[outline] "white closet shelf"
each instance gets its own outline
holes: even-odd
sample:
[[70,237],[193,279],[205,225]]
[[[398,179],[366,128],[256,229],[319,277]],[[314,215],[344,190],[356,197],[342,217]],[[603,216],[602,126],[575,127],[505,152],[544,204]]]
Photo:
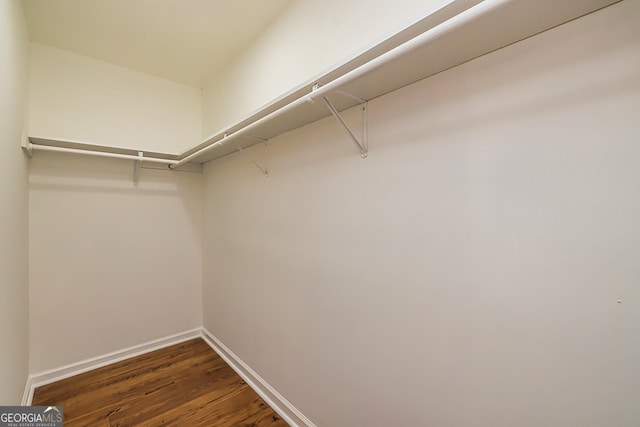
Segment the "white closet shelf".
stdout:
[[[160,153],[145,153],[146,156],[178,161],[178,165],[189,162],[204,163],[227,155],[260,142],[329,116],[330,112],[322,98],[328,95],[338,112],[360,104],[356,98],[368,101],[491,52],[623,0],[455,0],[448,5],[389,38],[287,93],[237,123],[211,135],[199,144],[176,156]],[[103,147],[44,138],[30,137],[31,143],[103,151]],[[133,155],[137,155],[137,150],[107,149]],[[350,94],[353,98],[338,92]]]
[[[368,101],[448,69],[610,5],[621,0],[505,0],[501,1],[457,0],[388,39],[290,92],[251,115],[247,119],[212,135],[200,144],[181,154],[178,158],[183,159],[207,147],[207,151],[193,158],[199,162],[207,162],[235,152],[236,146],[223,142],[211,148],[214,143],[222,140],[225,134],[244,133],[247,126],[246,136],[268,139],[326,117],[331,114],[319,97],[314,95],[313,86],[318,83],[321,88],[339,81],[332,88]],[[358,100],[329,92],[332,101],[339,111],[358,105]],[[234,141],[243,148],[259,143],[256,139],[239,136]],[[307,97],[319,102],[303,102]],[[364,73],[358,73],[359,68],[366,69]],[[294,103],[296,108],[286,108]],[[385,55],[391,59],[385,61]],[[350,72],[355,78],[349,78]]]

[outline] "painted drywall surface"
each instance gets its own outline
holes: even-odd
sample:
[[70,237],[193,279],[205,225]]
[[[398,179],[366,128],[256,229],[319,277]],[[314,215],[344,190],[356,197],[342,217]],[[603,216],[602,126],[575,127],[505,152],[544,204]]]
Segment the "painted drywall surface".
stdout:
[[[266,179],[244,156],[230,156],[207,164],[205,171],[204,325],[319,426],[392,425],[473,426],[635,426],[640,418],[640,308],[640,167],[640,32],[640,3],[626,1],[370,102],[370,155],[363,161],[340,126],[330,118],[271,140],[267,157],[271,175]],[[357,125],[359,114],[351,110],[346,120]]]
[[66,51],[32,42],[31,49],[30,105],[29,135],[68,139],[95,144],[169,153],[178,153],[200,141],[201,129],[201,92],[197,89]]
[[241,120],[254,111],[276,98],[334,66],[374,45],[451,2],[451,0],[402,0],[391,2],[384,0],[352,0],[347,2],[338,0],[320,1],[293,1],[274,21],[247,50],[242,52],[234,62],[211,77],[203,89],[203,137]]
[[36,152],[30,163],[30,293],[31,373],[37,373],[201,326],[202,252],[202,174],[141,169],[137,186],[132,182],[133,162]]
[[26,124],[26,108],[28,84],[28,59],[29,37],[24,20],[21,3],[17,1],[0,1],[0,87],[0,157],[2,164],[0,168],[0,336],[2,341],[0,347],[0,405],[11,405],[20,404],[27,379],[28,368],[28,202],[27,161],[20,148],[21,134]]

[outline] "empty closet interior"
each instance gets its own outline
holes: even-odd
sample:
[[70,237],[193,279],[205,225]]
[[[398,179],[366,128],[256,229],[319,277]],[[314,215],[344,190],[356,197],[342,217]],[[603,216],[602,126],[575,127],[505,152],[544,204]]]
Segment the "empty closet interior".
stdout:
[[332,0],[207,1],[5,0],[0,6],[1,99],[0,182],[0,278],[4,298],[0,304],[0,404],[29,404],[36,386],[200,336],[291,425],[326,426],[430,425],[435,426],[634,426],[640,418],[640,286],[640,119],[640,2],[636,0],[518,0],[342,1]]

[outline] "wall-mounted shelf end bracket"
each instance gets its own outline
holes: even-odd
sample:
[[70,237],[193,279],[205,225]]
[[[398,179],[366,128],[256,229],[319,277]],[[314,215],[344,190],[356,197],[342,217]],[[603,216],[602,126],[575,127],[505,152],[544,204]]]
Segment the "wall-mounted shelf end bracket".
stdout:
[[134,185],[137,185],[139,180],[139,176],[140,166],[141,161],[144,160],[144,154],[142,151],[138,151],[138,159],[134,161],[133,176],[133,181]]
[[[363,124],[361,140],[358,139],[342,117],[338,111],[328,98],[327,96],[323,96],[323,100],[331,113],[338,121],[346,131],[351,139],[358,148],[361,154],[362,158],[366,158],[368,155],[368,105],[367,101],[347,93],[340,91],[336,91],[337,93],[357,100],[360,104],[363,115]],[[313,90],[317,90],[320,86],[317,84],[313,86]]]
[[30,158],[33,156],[33,146],[29,139],[28,135],[24,132],[22,132],[21,139],[21,146],[25,154]]
[[[232,141],[233,145],[236,147],[237,151],[242,153],[249,158],[254,165],[263,173],[265,177],[269,177],[269,173],[266,167],[259,162],[246,150],[241,147],[236,141]],[[252,139],[258,139],[264,141],[265,145],[265,151],[267,146],[266,144],[267,140],[262,138],[250,137],[245,135],[245,137],[248,137]],[[229,134],[224,134],[223,140],[227,138]]]

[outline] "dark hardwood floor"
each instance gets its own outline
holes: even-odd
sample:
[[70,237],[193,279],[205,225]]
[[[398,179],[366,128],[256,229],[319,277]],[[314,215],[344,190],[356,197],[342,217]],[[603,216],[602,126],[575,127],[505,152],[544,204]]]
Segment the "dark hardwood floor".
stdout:
[[33,405],[64,406],[65,427],[80,426],[263,426],[288,426],[203,340],[195,339],[190,341],[156,351],[37,388],[34,394]]

